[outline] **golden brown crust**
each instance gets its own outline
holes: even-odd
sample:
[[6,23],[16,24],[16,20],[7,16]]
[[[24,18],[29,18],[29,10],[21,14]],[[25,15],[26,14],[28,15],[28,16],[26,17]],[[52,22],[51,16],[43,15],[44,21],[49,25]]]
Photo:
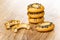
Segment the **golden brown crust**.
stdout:
[[8,29],[17,24],[20,24],[20,21],[18,20],[9,20],[9,21],[5,23],[6,28]]
[[44,6],[40,4],[36,3],[34,3],[28,6],[28,12],[40,12],[44,11]]
[[49,28],[46,28],[36,27],[36,30],[42,32],[46,31],[44,32],[50,31],[54,29],[55,25],[53,23],[49,26],[47,27]]
[[43,17],[44,16],[44,12],[36,14],[32,14],[28,13],[28,17],[35,18]]
[[13,32],[17,32],[19,28],[20,29],[30,29],[30,25],[23,23],[22,24],[18,24],[13,26],[12,29]]
[[35,19],[29,18],[28,21],[29,19],[29,23],[40,23],[44,22],[44,18],[39,18]]

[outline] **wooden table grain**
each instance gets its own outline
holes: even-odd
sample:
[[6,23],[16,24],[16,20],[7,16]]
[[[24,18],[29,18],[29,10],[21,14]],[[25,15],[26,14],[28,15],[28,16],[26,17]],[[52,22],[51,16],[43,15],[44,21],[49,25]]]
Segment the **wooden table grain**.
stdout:
[[44,32],[39,32],[32,30],[20,29],[22,30],[20,30],[16,33],[15,33],[10,30],[6,30],[5,32],[1,32],[0,35],[0,40],[54,40],[55,36],[55,32],[54,31],[48,32],[42,33]]

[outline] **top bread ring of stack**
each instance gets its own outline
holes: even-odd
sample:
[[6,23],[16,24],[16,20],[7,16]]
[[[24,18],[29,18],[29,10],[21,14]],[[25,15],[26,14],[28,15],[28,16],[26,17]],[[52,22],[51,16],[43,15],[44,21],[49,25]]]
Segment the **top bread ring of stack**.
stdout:
[[41,4],[37,3],[33,3],[33,4],[28,5],[28,10],[27,8],[28,12],[40,12],[44,11],[44,6]]

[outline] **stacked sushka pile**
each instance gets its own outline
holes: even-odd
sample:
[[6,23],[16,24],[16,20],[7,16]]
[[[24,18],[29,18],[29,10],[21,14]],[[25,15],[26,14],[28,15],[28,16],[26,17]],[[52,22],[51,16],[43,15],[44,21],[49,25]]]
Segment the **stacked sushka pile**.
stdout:
[[[49,21],[44,21],[44,6],[38,3],[33,3],[33,4],[31,4],[28,6],[28,13],[27,14],[28,14],[28,19],[29,19],[29,22],[30,24],[20,23],[20,20],[10,20],[6,22],[5,25],[7,29],[12,29],[12,31],[17,32],[19,29],[27,29],[28,30],[28,29],[34,29],[38,31],[41,31],[41,32],[47,32],[47,31],[50,31],[54,29],[55,25],[52,22],[49,22]],[[33,26],[32,25],[30,25],[31,23],[34,24]],[[37,25],[36,25],[37,24]],[[32,26],[32,27],[31,26]],[[34,28],[33,27],[34,27]]]
[[[44,6],[41,4],[37,3],[33,3],[33,4],[28,5],[28,10],[27,8],[28,12],[28,19],[30,24],[33,23],[31,24],[35,24],[35,29],[38,31],[42,31],[42,32],[46,31],[50,31],[54,29],[55,25],[51,22],[47,21],[44,21]],[[36,26],[36,24],[37,24],[37,25]]]
[[43,23],[44,21],[44,6],[40,4],[36,3],[35,3],[28,5],[28,10],[27,8],[28,12],[27,15],[28,13],[28,17],[29,23],[38,24],[39,23]]

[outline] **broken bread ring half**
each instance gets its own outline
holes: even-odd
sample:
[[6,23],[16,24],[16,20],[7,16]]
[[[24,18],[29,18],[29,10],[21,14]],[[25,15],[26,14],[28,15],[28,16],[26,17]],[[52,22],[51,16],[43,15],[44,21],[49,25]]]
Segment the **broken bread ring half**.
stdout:
[[20,29],[30,29],[30,25],[28,24],[23,23],[21,24],[17,24],[12,27],[12,31],[17,32],[19,28]]
[[39,26],[35,28],[37,29],[35,30],[43,32],[45,31],[45,32],[53,30],[55,26],[52,22],[44,22],[44,23],[37,25]]
[[5,25],[7,29],[8,29],[15,25],[16,24],[20,24],[20,21],[18,20],[11,20],[7,22],[6,21]]

